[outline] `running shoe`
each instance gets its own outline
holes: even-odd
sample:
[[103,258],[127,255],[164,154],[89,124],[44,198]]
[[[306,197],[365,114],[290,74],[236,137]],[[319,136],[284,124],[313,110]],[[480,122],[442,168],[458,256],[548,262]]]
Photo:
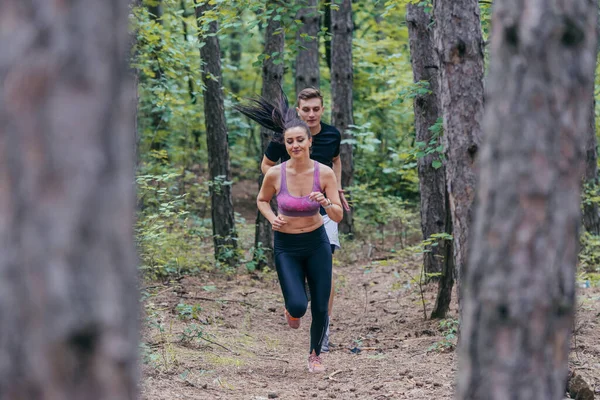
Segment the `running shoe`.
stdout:
[[298,329],[300,326],[300,318],[295,318],[290,315],[287,311],[287,309],[284,309],[285,316],[288,324],[291,328],[296,329]]
[[314,373],[324,373],[325,371],[325,367],[321,358],[321,357],[314,354],[310,354],[308,358],[308,368],[309,372]]

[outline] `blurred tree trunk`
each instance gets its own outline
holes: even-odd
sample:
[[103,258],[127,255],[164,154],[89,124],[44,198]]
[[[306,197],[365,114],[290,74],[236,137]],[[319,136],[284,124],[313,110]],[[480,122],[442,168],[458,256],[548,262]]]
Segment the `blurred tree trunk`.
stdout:
[[0,45],[5,50],[0,57],[0,236],[0,398],[8,400],[35,399],[137,399],[138,307],[137,274],[133,237],[134,193],[134,116],[131,71],[129,67],[128,2],[77,0],[62,2],[8,0],[0,2]]
[[[439,100],[439,61],[434,47],[431,15],[425,11],[424,7],[408,3],[406,19],[408,28],[414,82],[428,81],[430,93],[415,97],[414,106],[416,140],[426,144],[427,148],[441,146],[441,136],[436,137],[430,129],[437,121],[441,114]],[[421,227],[424,240],[434,234],[445,233],[452,234],[451,221],[447,207],[447,191],[445,181],[445,167],[440,153],[433,153],[417,159],[420,188]],[[440,281],[437,302],[431,317],[444,318],[449,308],[453,283],[453,268],[452,241],[444,240],[440,245],[430,248],[431,252],[425,253],[423,259],[425,272],[430,274],[439,273],[440,277],[434,279]]]
[[[283,56],[285,36],[280,21],[275,19],[278,13],[273,12],[269,20],[265,34],[265,43],[264,54],[271,56],[264,60],[262,70],[262,79],[263,83],[261,95],[265,98],[271,101],[275,101],[281,94],[281,84],[284,71]],[[255,253],[255,260],[260,270],[265,267],[265,261],[261,257],[266,257],[266,265],[274,269],[273,250],[273,232],[269,221],[258,211],[256,220],[255,243],[255,249],[263,248],[265,254]],[[261,127],[260,131],[261,143],[261,148],[264,153],[272,137],[272,131]],[[281,4],[277,1],[268,0],[267,5],[267,9],[275,9]],[[259,181],[259,189],[262,184],[264,176],[261,174]],[[273,57],[273,53],[279,53]]]
[[480,14],[477,0],[462,0],[448,1],[434,0],[434,37],[439,57],[441,110],[443,117],[444,139],[446,159],[446,182],[453,228],[454,257],[459,305],[462,296],[461,281],[467,261],[469,232],[472,216],[472,206],[475,194],[476,179],[475,162],[481,140],[481,131],[480,124],[483,111],[483,42],[480,21]]
[[495,3],[491,53],[491,62],[484,123],[485,140],[481,155],[481,167],[469,265],[465,276],[463,325],[461,337],[458,399],[560,400],[564,398],[569,354],[575,309],[575,269],[577,260],[579,227],[581,221],[580,198],[581,178],[584,172],[585,139],[589,131],[589,113],[592,106],[596,45],[597,2],[593,1],[578,2],[560,8],[551,0],[516,0]]
[[[332,117],[332,125],[339,129],[342,135],[342,140],[352,139],[348,128],[354,124],[353,117],[353,87],[352,42],[353,27],[352,16],[352,0],[341,0],[338,10],[331,10],[332,39],[331,44],[331,58],[336,61],[331,66]],[[353,183],[354,166],[353,161],[353,145],[344,142],[341,146],[340,155],[342,162],[342,188],[350,187]],[[344,213],[343,219],[338,226],[341,233],[352,235],[353,231],[353,210]]]
[[320,84],[319,55],[319,39],[318,35],[320,26],[319,25],[320,19],[317,6],[318,0],[297,0],[300,8],[296,18],[303,23],[298,28],[296,40],[299,47],[296,59],[296,80],[295,85],[297,94],[302,90],[308,87],[319,88]]
[[211,212],[215,258],[233,267],[237,266],[237,238],[231,190],[231,176],[229,156],[228,135],[224,110],[224,102],[222,86],[221,56],[217,32],[218,28],[216,21],[205,21],[204,14],[214,7],[207,1],[194,0],[198,7],[195,8],[199,31],[199,40],[205,45],[200,48],[200,53],[203,65],[202,70],[205,123],[206,127],[208,158],[210,177],[212,183],[210,187],[211,201]]

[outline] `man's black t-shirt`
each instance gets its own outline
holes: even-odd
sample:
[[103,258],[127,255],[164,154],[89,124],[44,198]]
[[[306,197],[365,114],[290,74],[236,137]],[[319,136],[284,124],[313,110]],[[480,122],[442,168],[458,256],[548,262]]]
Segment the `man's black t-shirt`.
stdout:
[[[321,131],[316,135],[312,136],[312,146],[311,159],[332,168],[332,160],[340,154],[341,133],[333,126],[321,122]],[[282,162],[291,159],[284,144],[271,141],[268,146],[265,155],[268,159],[274,162],[281,160]]]

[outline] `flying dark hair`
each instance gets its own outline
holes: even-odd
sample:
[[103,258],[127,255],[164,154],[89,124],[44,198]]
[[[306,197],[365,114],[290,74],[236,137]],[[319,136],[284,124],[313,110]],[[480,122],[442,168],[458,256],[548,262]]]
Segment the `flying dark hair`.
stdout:
[[283,133],[291,128],[298,127],[305,129],[309,138],[311,137],[310,129],[306,123],[297,117],[295,110],[289,107],[288,98],[282,90],[281,93],[275,104],[260,96],[248,99],[248,103],[235,105],[234,108],[260,125],[273,132],[272,141],[283,143]]

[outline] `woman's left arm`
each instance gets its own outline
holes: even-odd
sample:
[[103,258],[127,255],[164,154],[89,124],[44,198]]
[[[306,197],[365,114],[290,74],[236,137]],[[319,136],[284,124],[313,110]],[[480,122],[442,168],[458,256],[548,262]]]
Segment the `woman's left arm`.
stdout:
[[327,167],[321,166],[320,176],[321,186],[326,196],[322,193],[316,192],[311,193],[310,196],[311,200],[318,201],[325,210],[330,218],[334,221],[339,223],[343,217],[343,210],[339,194],[337,181],[334,173],[332,169]]

